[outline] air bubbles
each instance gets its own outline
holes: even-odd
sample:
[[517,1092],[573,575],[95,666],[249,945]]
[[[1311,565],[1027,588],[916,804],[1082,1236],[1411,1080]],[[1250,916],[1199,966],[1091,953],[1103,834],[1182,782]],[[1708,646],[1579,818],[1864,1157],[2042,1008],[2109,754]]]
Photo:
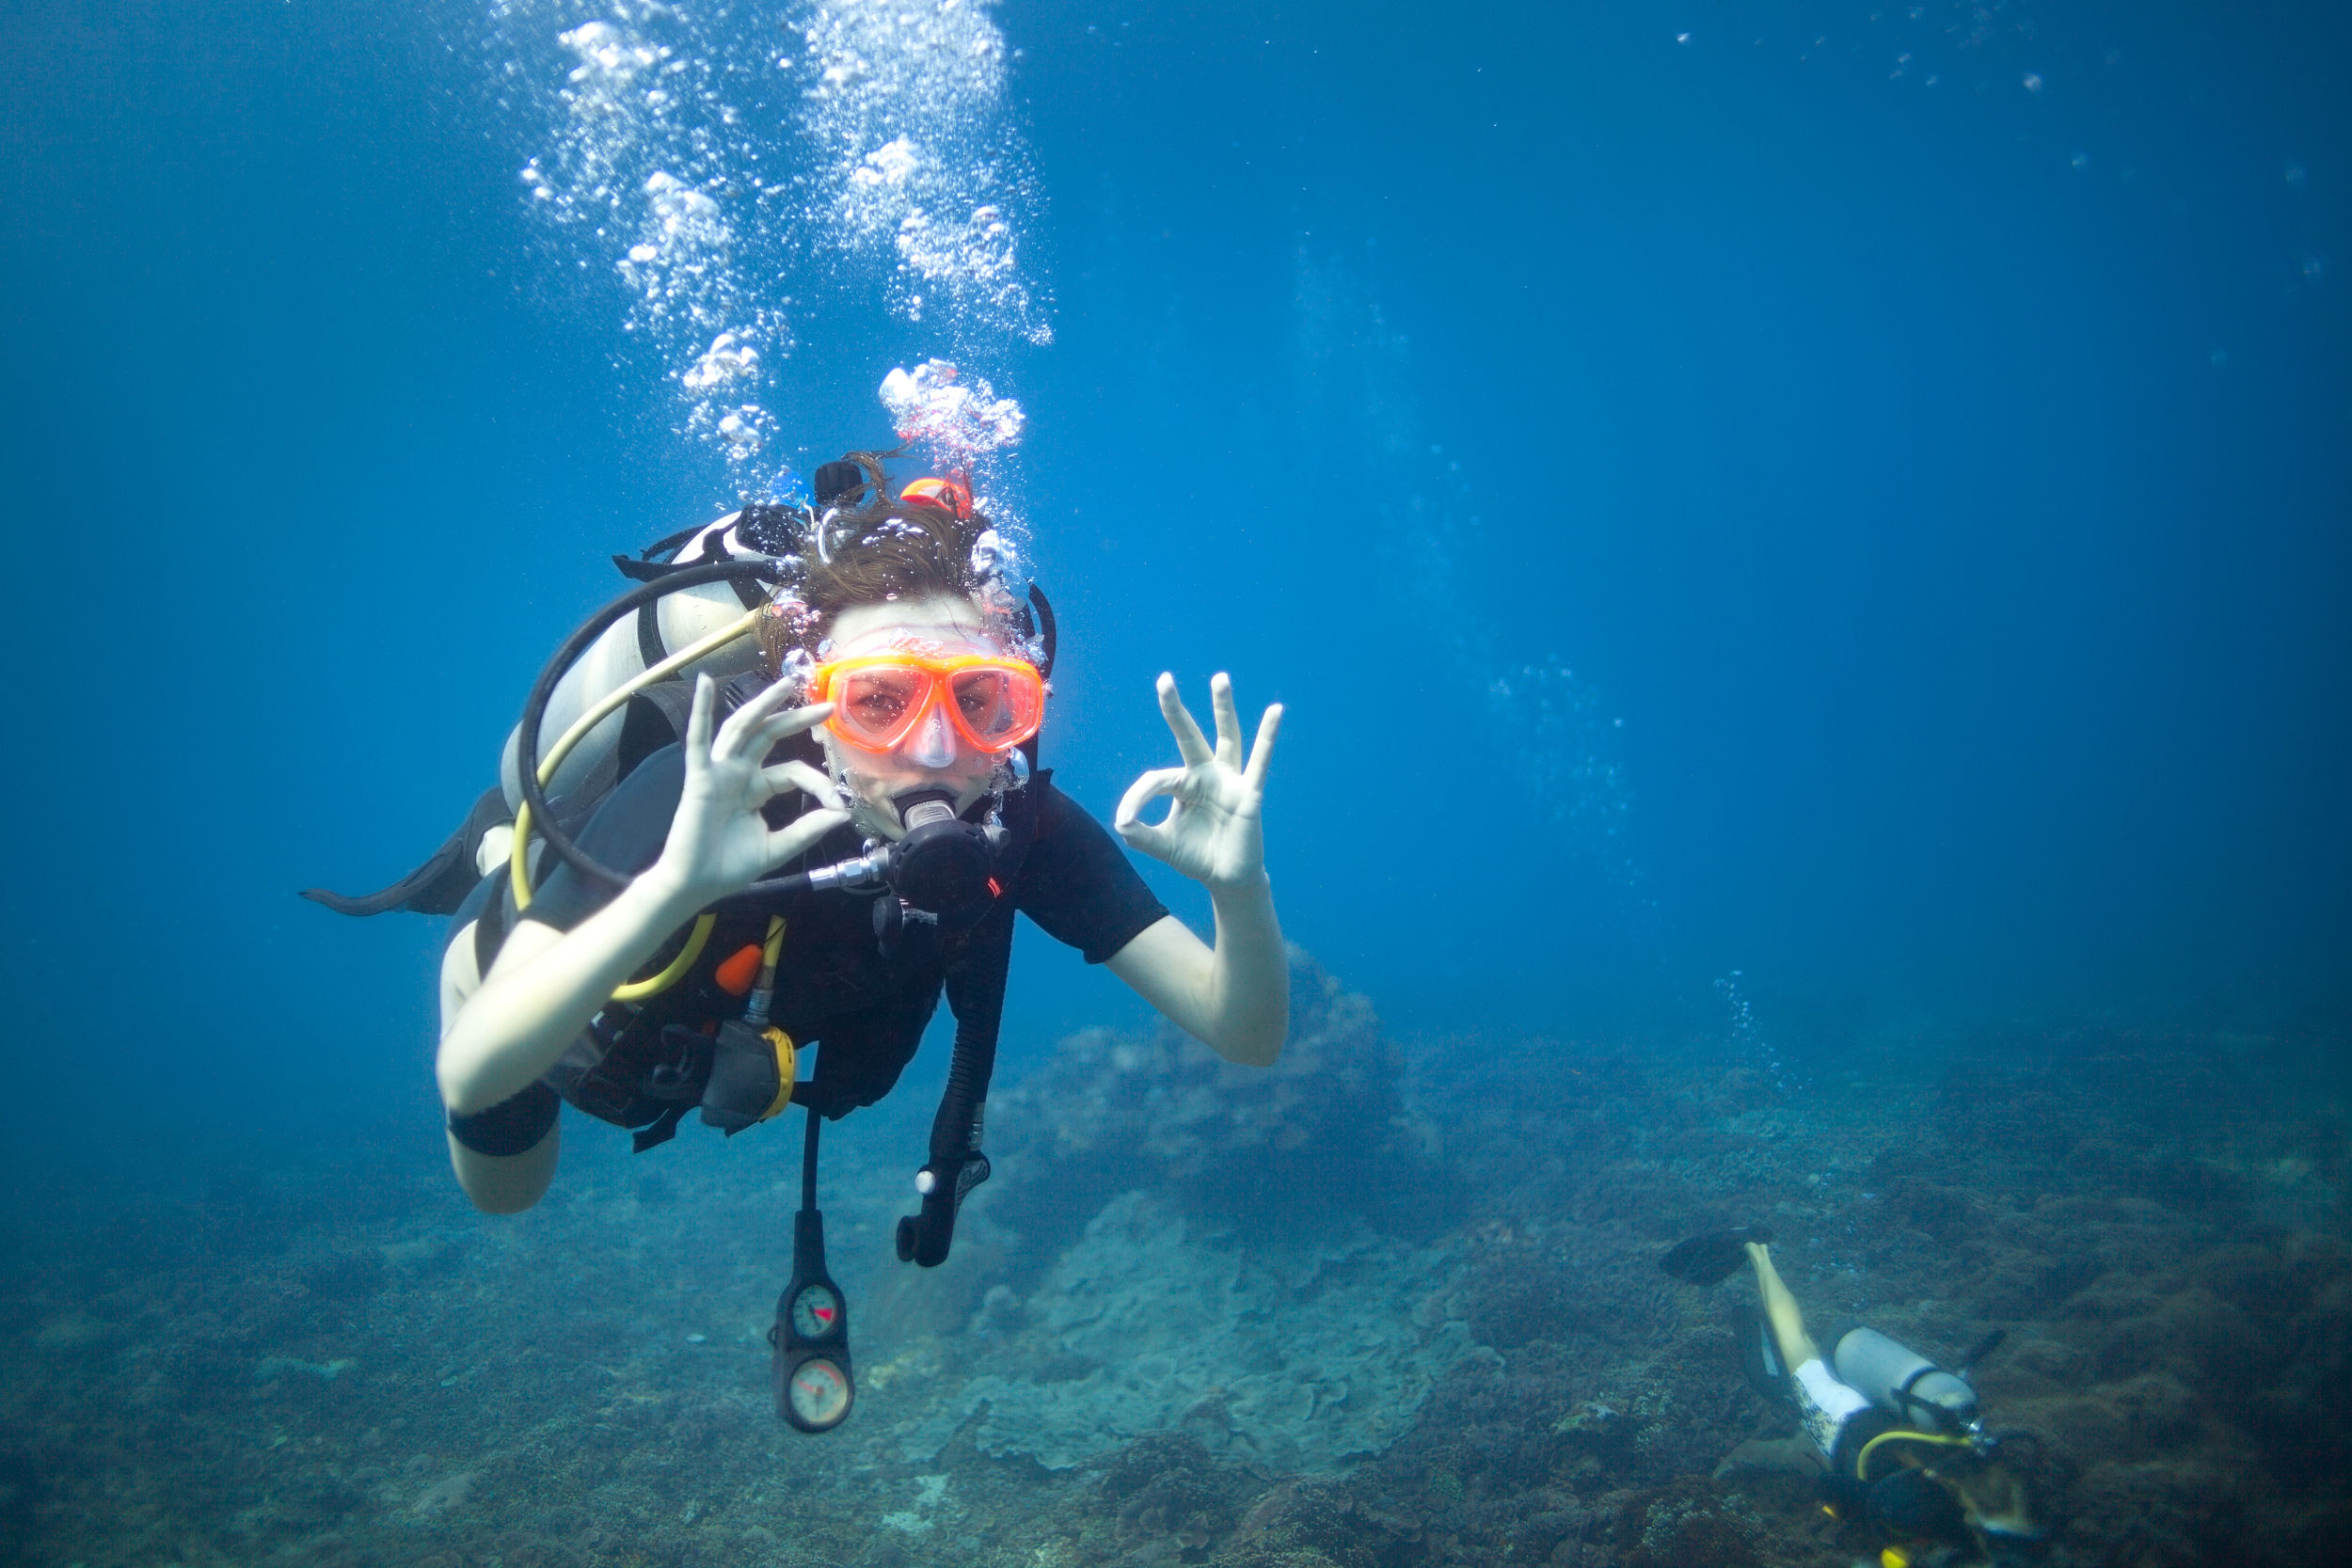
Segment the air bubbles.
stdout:
[[575,86],[611,91],[630,87],[639,73],[657,64],[667,54],[603,21],[593,21],[559,36],[558,42],[577,55],[580,63],[568,74],[567,81]]
[[1750,1002],[1741,990],[1742,970],[1735,969],[1712,983],[1731,1013],[1727,1040],[1737,1054],[1746,1057],[1780,1098],[1788,1099],[1807,1085],[1760,1028]]
[[[1011,585],[1027,578],[1017,545],[998,528],[985,529],[974,542],[970,554],[970,566],[988,614],[1009,618],[1016,609],[1017,599]],[[1042,662],[1043,650],[1041,637],[1033,647],[1025,650],[1033,662]]]
[[848,175],[850,185],[857,188],[903,185],[920,166],[920,159],[911,139],[901,135],[866,154]]
[[[686,404],[678,427],[735,467],[774,448],[776,422],[760,404],[764,383],[795,348],[787,310],[815,288],[862,301],[879,285],[897,316],[939,327],[958,353],[1014,338],[1042,344],[1052,338],[1047,302],[1024,272],[1021,234],[1038,201],[1025,150],[1003,113],[1007,54],[991,0],[827,0],[788,10],[795,47],[778,52],[773,10],[669,6],[647,0],[490,0],[486,35],[507,95],[532,116],[519,182],[548,225],[554,271],[613,278],[623,293],[622,334],[654,356]],[[979,420],[962,445],[1005,446],[1019,433],[1001,418]],[[737,474],[749,494],[759,476]]]
[[933,357],[911,369],[895,368],[882,382],[879,394],[901,440],[921,443],[943,467],[968,470],[983,458],[1018,444],[1025,424],[1025,413],[1016,400],[998,397],[985,377],[963,379],[956,364]]
[[592,274],[602,266],[625,293],[621,332],[655,356],[688,404],[680,427],[731,464],[755,456],[771,434],[766,414],[744,399],[763,366],[761,348],[780,357],[791,347],[782,301],[759,298],[739,256],[747,237],[764,239],[757,213],[730,208],[741,166],[756,161],[756,149],[724,133],[736,116],[712,85],[726,78],[723,46],[670,6],[615,4],[607,15],[579,20],[591,8],[565,0],[507,0],[492,8],[494,46],[516,55],[503,68],[508,77],[541,86],[525,101],[543,119],[532,132],[542,142],[518,175],[533,208],[549,221],[559,266]]
[[943,314],[952,340],[963,343],[1008,333],[1040,344],[1052,341],[1047,313],[1022,272],[1012,206],[1037,204],[1025,153],[1001,117],[1006,49],[986,3],[941,0],[916,5],[848,1],[818,10],[803,26],[809,85],[803,94],[803,130],[819,152],[815,206],[828,214],[821,237],[851,257],[890,258],[893,309],[907,321]]
[[900,441],[918,446],[932,473],[960,477],[972,489],[974,508],[994,523],[975,541],[970,563],[991,613],[1009,616],[1017,605],[1012,584],[1025,578],[1021,556],[1025,531],[1011,506],[983,488],[997,472],[1003,455],[1019,443],[1025,426],[1025,412],[1015,399],[999,397],[986,377],[965,375],[954,363],[935,357],[888,372],[878,392]]
[[740,462],[756,456],[765,444],[770,415],[756,405],[746,405],[724,413],[716,420],[716,435],[724,442],[731,459]]
[[756,377],[760,362],[756,349],[742,342],[732,333],[722,333],[713,340],[708,349],[680,377],[682,387],[691,391],[701,392],[721,388]]

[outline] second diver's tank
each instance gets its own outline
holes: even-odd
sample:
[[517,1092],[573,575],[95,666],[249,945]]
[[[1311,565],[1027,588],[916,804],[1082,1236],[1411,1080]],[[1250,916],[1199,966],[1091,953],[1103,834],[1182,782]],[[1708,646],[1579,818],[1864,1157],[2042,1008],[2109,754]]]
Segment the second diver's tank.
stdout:
[[1863,1326],[1850,1331],[1839,1339],[1833,1354],[1836,1378],[1869,1399],[1874,1405],[1916,1427],[1951,1433],[1964,1433],[1978,1418],[1978,1396],[1970,1384],[1879,1331]]

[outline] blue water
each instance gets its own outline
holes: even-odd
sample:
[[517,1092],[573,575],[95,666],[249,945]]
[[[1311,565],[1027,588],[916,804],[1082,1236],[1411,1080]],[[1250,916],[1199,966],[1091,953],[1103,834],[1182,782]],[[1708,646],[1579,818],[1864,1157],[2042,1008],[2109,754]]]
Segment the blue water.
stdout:
[[[2328,7],[1993,8],[1980,44],[1947,37],[1947,8],[1476,6],[1441,29],[1406,7],[1350,24],[1313,6],[1251,24],[1180,7],[1006,8],[1010,102],[1043,193],[1025,260],[1055,299],[1053,346],[997,341],[971,359],[1032,411],[1018,485],[1070,633],[1051,758],[1097,811],[1165,751],[1148,680],[1231,667],[1246,701],[1290,704],[1270,832],[1286,928],[1411,1027],[1573,1027],[1705,996],[1727,969],[1829,1015],[2218,1012],[2305,1022],[2343,1016],[2352,857],[2340,795],[2347,741],[2346,102],[2328,65],[2344,23]],[[294,886],[386,881],[433,845],[479,784],[543,651],[617,582],[602,558],[713,513],[725,474],[671,431],[657,367],[622,359],[616,286],[557,276],[515,180],[531,131],[491,103],[465,8],[260,5],[21,8],[27,68],[8,129],[6,496],[21,597],[8,622],[17,710],[19,1049],[38,1058],[109,1016],[158,1020],[109,1047],[136,1078],[116,1113],[145,1121],[315,1119],[350,1100],[421,1095],[433,936],[419,921],[347,926],[289,897]],[[838,293],[778,375],[807,452],[883,438],[872,385],[938,338]],[[1544,742],[1593,766],[1546,777],[1487,685],[1550,662],[1592,707]],[[1121,1009],[1120,994],[1040,944],[1013,1003],[1023,1039]],[[1448,556],[1434,584],[1407,557],[1418,534]]]
[[[1758,1027],[1802,1057],[1996,1023],[2252,1030],[2336,1038],[2352,1005],[2352,113],[2342,7],[1718,1],[1239,6],[1006,3],[991,12],[1014,53],[993,128],[1025,158],[1020,265],[1053,340],[894,308],[887,266],[846,253],[740,280],[794,324],[764,383],[781,463],[888,439],[874,389],[889,368],[945,353],[1026,406],[1029,434],[1005,472],[1064,629],[1046,759],[1097,814],[1172,750],[1150,696],[1158,671],[1289,705],[1268,812],[1269,860],[1285,929],[1409,1038],[1724,1038]],[[433,1163],[434,922],[339,920],[293,892],[387,883],[437,845],[481,787],[545,653],[621,583],[606,559],[729,507],[743,475],[687,434],[661,357],[629,335],[610,254],[536,214],[516,172],[549,141],[505,64],[550,70],[547,35],[479,0],[9,5],[14,70],[0,136],[0,482],[13,588],[8,611],[12,1159],[77,1168],[283,1158],[362,1143],[399,1167]],[[1012,1072],[1076,1026],[1143,1018],[1123,988],[1028,931],[1007,1023]],[[772,28],[779,7],[736,3],[701,18],[709,30]],[[1195,890],[1154,875],[1178,912],[1206,920]]]

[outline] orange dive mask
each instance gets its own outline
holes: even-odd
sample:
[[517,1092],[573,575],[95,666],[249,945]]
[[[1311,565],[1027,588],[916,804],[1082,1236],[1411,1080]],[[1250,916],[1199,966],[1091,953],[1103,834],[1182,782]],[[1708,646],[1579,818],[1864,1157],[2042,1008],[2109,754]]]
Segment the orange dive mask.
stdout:
[[929,656],[902,649],[835,659],[816,668],[809,680],[808,701],[836,705],[825,726],[845,743],[873,752],[890,752],[913,734],[935,705],[942,706],[952,727],[972,746],[984,752],[1003,752],[1036,734],[1041,725],[1045,693],[1041,672],[1027,660],[987,655]]

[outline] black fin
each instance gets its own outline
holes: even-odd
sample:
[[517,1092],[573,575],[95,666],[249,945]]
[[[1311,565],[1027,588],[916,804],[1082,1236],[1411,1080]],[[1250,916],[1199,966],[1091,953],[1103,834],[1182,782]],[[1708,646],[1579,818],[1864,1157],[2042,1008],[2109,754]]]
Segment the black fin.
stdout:
[[347,895],[322,889],[302,890],[299,895],[342,914],[363,917],[396,910],[431,914],[453,914],[482,878],[475,864],[475,855],[485,832],[498,823],[512,820],[500,787],[492,786],[478,799],[466,820],[429,859],[396,883],[371,895]]
[[1994,1329],[1979,1341],[1961,1360],[1955,1371],[1964,1379],[1977,1365],[2004,1342],[2007,1335],[2007,1329]]
[[1670,1249],[1660,1260],[1661,1270],[1679,1280],[1695,1285],[1712,1286],[1722,1282],[1747,1261],[1744,1247],[1750,1243],[1768,1243],[1772,1232],[1763,1226],[1747,1226],[1691,1237]]
[[1760,1311],[1753,1302],[1741,1301],[1733,1309],[1734,1336],[1740,1347],[1742,1370],[1751,1386],[1766,1399],[1780,1402],[1793,1402],[1788,1372],[1778,1353],[1777,1344]]

